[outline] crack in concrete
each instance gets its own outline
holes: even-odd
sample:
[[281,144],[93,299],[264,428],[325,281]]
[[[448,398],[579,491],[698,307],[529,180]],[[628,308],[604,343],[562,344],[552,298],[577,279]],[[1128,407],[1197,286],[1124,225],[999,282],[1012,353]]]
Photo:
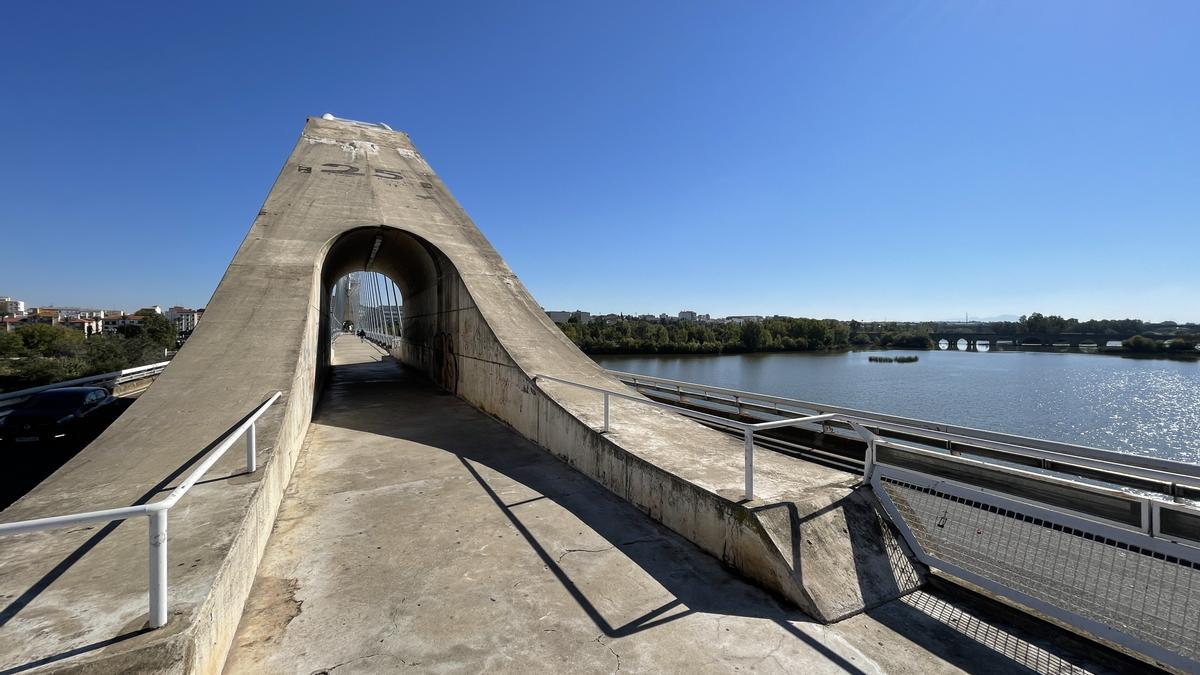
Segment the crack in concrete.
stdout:
[[[382,654],[377,652],[362,656],[356,657],[327,668],[323,668],[313,672],[312,675],[327,675],[332,671],[343,666],[354,662],[372,658]],[[403,659],[400,660],[404,663]]]
[[560,563],[567,554],[580,552],[591,553],[597,553],[607,551],[615,548],[611,545],[607,547],[598,549],[586,549],[582,548],[578,549],[565,549],[561,555],[557,558]]
[[610,645],[602,641],[603,635],[599,635],[593,641],[605,647],[615,657],[617,662],[615,672],[621,670],[621,656],[613,650]]
[[659,538],[651,537],[646,538],[637,539],[620,543],[622,547],[623,546],[629,546],[637,544],[646,543],[655,543],[661,540]]

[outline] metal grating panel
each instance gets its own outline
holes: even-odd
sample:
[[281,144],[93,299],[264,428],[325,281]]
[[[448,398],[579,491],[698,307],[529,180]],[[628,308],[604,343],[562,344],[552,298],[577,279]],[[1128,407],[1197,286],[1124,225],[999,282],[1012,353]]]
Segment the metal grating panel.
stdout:
[[1132,533],[1122,542],[1099,533],[1044,519],[1041,510],[981,493],[974,499],[937,490],[937,484],[925,486],[892,476],[880,476],[877,483],[892,503],[911,542],[934,567],[940,562],[968,571],[998,585],[1094,623],[1200,663],[1200,550],[1190,559],[1167,555],[1128,542],[1143,535]]

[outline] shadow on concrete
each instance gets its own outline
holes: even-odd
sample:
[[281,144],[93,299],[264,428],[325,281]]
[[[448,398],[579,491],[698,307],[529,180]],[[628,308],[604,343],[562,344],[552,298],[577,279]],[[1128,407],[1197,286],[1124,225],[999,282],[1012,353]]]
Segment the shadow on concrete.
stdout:
[[143,628],[134,631],[130,631],[106,640],[99,641],[57,654],[16,666],[0,671],[0,675],[13,675],[53,663],[130,639],[152,631],[148,628]]
[[[659,568],[661,557],[638,554],[658,544],[654,539],[638,539],[622,542],[614,541],[615,532],[597,530],[596,523],[605,523],[610,531],[618,522],[608,517],[596,520],[580,519],[651,575],[675,596],[675,600],[666,603],[620,626],[611,625],[512,511],[513,506],[531,501],[527,500],[511,505],[506,504],[464,456],[459,455],[459,459],[467,470],[489,496],[597,627],[608,637],[617,639],[676,620],[697,612],[769,617],[848,673],[865,673],[861,669],[791,624],[789,620],[806,620],[801,613],[788,611],[768,597],[759,605],[737,603],[741,611],[728,611],[727,602],[721,602],[722,595],[716,595],[697,578],[695,583],[677,583],[676,575]],[[685,611],[662,616],[678,607],[684,607]],[[678,536],[665,532],[658,532],[663,539]],[[635,512],[627,514],[631,518],[645,517],[630,507]],[[562,501],[543,493],[562,506]],[[568,508],[575,516],[580,517],[577,510]],[[536,488],[522,481],[527,487]]]
[[[819,626],[799,610],[785,606],[774,596],[742,580],[711,556],[531,443],[527,443],[528,452],[494,451],[488,443],[454,442],[450,438],[462,429],[458,415],[439,424],[422,423],[404,424],[394,410],[379,404],[390,397],[406,410],[420,409],[420,397],[447,396],[418,372],[402,367],[387,356],[383,361],[335,366],[314,423],[400,439],[451,451],[596,626],[607,637],[618,638],[654,628],[694,613],[768,618],[847,672],[862,673],[861,669],[800,628],[804,624]],[[659,583],[674,599],[621,625],[612,625],[520,519],[514,509],[531,502],[547,498],[576,517]],[[930,616],[930,610],[971,614],[964,601],[935,590],[922,593],[923,602],[905,601],[913,594],[868,611],[867,615],[951,664],[971,672],[1035,672],[1010,644],[1031,645],[1033,637],[1018,627],[975,620],[995,634],[1008,634],[1006,645],[997,646]],[[486,467],[539,494],[507,505],[476,467]],[[1088,669],[1094,666],[1086,654],[1098,645],[1067,635],[1068,653],[1043,659],[1043,663],[1073,663]],[[355,400],[387,414],[353,414]],[[514,433],[499,421],[490,433]],[[856,546],[880,547],[880,542],[857,542]],[[455,401],[466,412],[476,410],[467,403]],[[332,392],[340,392],[335,403],[329,400]],[[897,549],[888,555],[905,555]]]
[[[116,520],[106,524],[55,565],[31,586],[14,599],[0,611],[0,626],[4,626],[35,600],[38,596],[126,521]],[[235,422],[222,434],[181,464],[158,483],[128,505],[135,506],[146,504],[164,491],[170,489],[173,483],[223,441],[252,414],[252,410]],[[143,628],[138,630],[128,631],[120,635],[43,658],[33,662],[16,666],[4,671],[0,671],[0,675],[18,672],[99,649],[148,633],[151,629]],[[218,481],[245,475],[243,471],[227,476],[210,479],[204,482]]]

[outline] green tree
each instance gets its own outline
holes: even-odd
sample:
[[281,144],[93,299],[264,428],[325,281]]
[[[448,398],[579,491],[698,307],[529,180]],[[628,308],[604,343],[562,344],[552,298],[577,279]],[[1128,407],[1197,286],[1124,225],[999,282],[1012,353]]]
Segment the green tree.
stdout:
[[13,371],[22,387],[32,387],[82,377],[86,371],[86,364],[82,359],[74,358],[52,358],[30,357],[21,360]]
[[113,372],[130,367],[130,361],[125,346],[123,337],[113,334],[98,334],[92,336],[87,340],[85,356],[88,373],[95,374]]
[[0,358],[4,358],[19,357],[25,353],[25,347],[22,338],[15,332],[4,332],[0,334]]
[[148,311],[143,314],[142,329],[152,342],[165,349],[175,348],[177,336],[177,330],[174,324],[161,315]]
[[756,351],[762,347],[764,342],[764,333],[762,325],[755,321],[751,321],[743,324],[740,338],[742,346],[748,351]]
[[51,346],[65,329],[59,326],[40,323],[34,323],[20,327],[15,333],[22,339],[25,349],[32,355],[46,355]]

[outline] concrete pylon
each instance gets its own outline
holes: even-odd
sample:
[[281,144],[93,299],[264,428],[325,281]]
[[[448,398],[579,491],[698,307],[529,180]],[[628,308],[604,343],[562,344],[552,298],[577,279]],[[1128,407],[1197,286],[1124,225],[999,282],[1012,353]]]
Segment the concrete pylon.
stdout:
[[[80,656],[78,670],[216,672],[225,656],[330,365],[331,290],[351,271],[381,272],[397,284],[405,308],[400,337],[390,351],[397,360],[428,375],[434,383],[498,419],[733,568],[824,622],[841,619],[900,596],[923,583],[924,571],[899,554],[905,547],[850,476],[813,465],[803,476],[782,458],[762,457],[754,501],[742,499],[742,442],[682,417],[623,400],[613,402],[614,432],[601,434],[601,396],[593,391],[536,378],[545,374],[617,392],[633,393],[577,349],[554,324],[463,210],[406,134],[378,125],[326,118],[310,118],[190,339],[153,386],[101,437],[4,516],[7,521],[91,510],[153,496],[191,464],[199,452],[275,391],[284,395],[258,422],[259,470],[224,484],[205,484],[188,497],[186,522],[171,525],[171,557],[190,564],[172,568],[171,629]],[[138,626],[145,600],[144,575],[113,576],[103,570],[138,568],[145,563],[145,532],[123,526],[104,539],[104,559],[83,558],[71,571],[81,578],[104,578],[104,592],[118,597],[81,608],[78,598],[45,594],[39,601],[59,604],[38,614],[18,615],[3,628],[17,638],[0,642],[0,653],[24,650],[19,636],[47,632],[45,615],[71,622],[83,611],[104,612],[112,626]],[[7,558],[55,561],[71,556],[79,541],[33,537],[4,544]],[[346,290],[359,328],[377,320],[366,279],[355,279]],[[0,591],[14,598],[43,578],[46,570],[32,566],[5,572]],[[79,631],[74,640],[85,646],[112,636]]]

